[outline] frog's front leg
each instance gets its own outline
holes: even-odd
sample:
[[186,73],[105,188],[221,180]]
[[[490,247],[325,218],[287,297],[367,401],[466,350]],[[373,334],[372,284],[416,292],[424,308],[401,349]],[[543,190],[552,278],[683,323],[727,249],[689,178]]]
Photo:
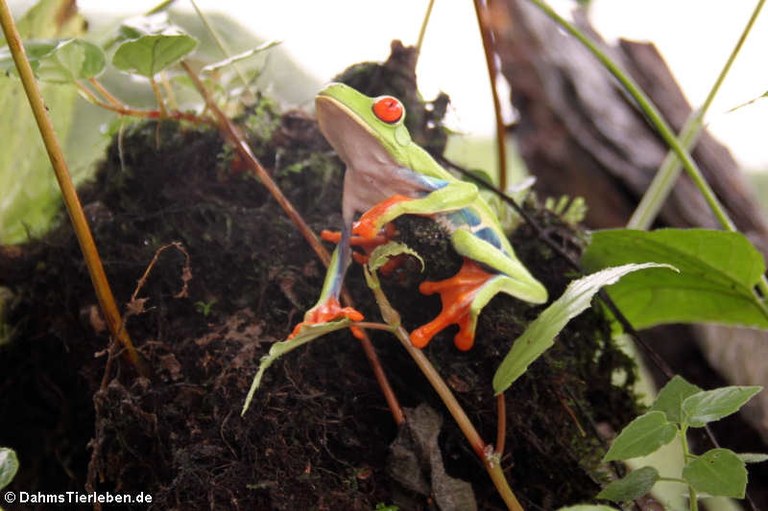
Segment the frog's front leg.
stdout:
[[[305,313],[304,320],[298,324],[288,338],[294,338],[305,325],[320,324],[345,318],[355,321],[360,321],[364,318],[362,313],[351,307],[342,307],[339,299],[344,277],[351,258],[350,253],[350,235],[348,226],[343,228],[340,238],[339,243],[333,253],[325,278],[321,293],[317,303]],[[352,329],[353,334],[359,338],[362,334],[356,329]]]
[[354,225],[353,234],[362,238],[374,238],[386,224],[405,214],[422,215],[432,215],[438,213],[460,209],[473,203],[479,196],[478,188],[473,184],[464,182],[453,182],[441,181],[438,188],[423,196],[415,198],[403,195],[394,195],[375,205],[364,213]]
[[464,351],[468,350],[473,346],[478,316],[480,312],[495,295],[502,292],[528,302],[537,304],[546,302],[548,296],[547,291],[512,254],[506,253],[499,248],[465,230],[456,230],[452,236],[452,243],[457,252],[464,256],[464,263],[458,273],[451,278],[436,282],[423,282],[419,288],[422,293],[427,295],[437,293],[441,296],[442,310],[434,320],[414,330],[411,334],[413,345],[419,348],[425,347],[435,335],[452,324],[459,325],[459,331],[453,340],[457,348]]

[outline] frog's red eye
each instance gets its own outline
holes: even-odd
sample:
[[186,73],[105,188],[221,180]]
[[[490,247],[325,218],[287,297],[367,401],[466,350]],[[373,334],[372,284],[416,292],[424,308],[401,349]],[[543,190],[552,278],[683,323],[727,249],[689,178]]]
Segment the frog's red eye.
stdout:
[[377,118],[386,123],[393,124],[399,121],[403,117],[404,109],[399,100],[391,96],[383,96],[376,99],[373,106],[373,111]]

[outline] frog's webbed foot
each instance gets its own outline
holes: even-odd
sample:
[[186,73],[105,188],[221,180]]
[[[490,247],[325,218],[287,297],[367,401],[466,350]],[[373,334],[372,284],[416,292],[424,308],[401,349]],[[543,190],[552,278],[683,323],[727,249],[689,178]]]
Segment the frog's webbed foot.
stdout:
[[[342,307],[337,298],[331,295],[324,303],[319,303],[307,312],[304,317],[304,321],[298,323],[287,339],[291,339],[298,335],[304,326],[309,325],[313,325],[326,323],[346,318],[352,321],[363,321],[364,315],[352,307]],[[352,332],[358,339],[362,334],[358,328],[353,327]]]
[[473,304],[481,291],[489,281],[500,276],[487,272],[472,260],[465,258],[462,267],[453,277],[440,281],[425,281],[418,287],[421,293],[427,295],[439,293],[441,297],[442,311],[434,320],[414,330],[410,335],[413,345],[418,348],[425,348],[434,336],[449,326],[455,324],[459,326],[459,331],[454,338],[454,342],[457,348],[463,351],[469,350],[473,346],[474,336],[479,310]]

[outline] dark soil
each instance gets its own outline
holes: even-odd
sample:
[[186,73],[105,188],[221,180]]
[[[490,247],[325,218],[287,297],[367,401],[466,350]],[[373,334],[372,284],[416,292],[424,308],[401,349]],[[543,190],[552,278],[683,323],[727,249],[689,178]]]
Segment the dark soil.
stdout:
[[[13,293],[6,316],[14,337],[0,348],[0,444],[16,448],[22,465],[12,488],[31,492],[94,489],[153,495],[152,509],[372,510],[380,503],[397,503],[401,509],[436,509],[434,495],[420,495],[403,488],[387,470],[389,447],[398,433],[357,341],[347,332],[330,335],[284,357],[271,367],[248,413],[241,418],[240,410],[260,358],[274,341],[283,339],[317,298],[325,270],[258,181],[246,174],[214,130],[171,123],[132,125],[112,146],[94,182],[80,192],[119,303],[129,303],[138,281],[159,249],[172,242],[180,245],[163,250],[132,307],[127,327],[150,371],[143,377],[121,356],[107,366],[107,338],[77,244],[66,222],[44,239],[3,252],[0,280]],[[604,448],[596,430],[617,430],[637,413],[632,387],[634,366],[611,342],[608,322],[592,310],[573,321],[554,346],[507,394],[507,439],[503,465],[511,484],[526,509],[550,509],[592,499],[608,469],[598,464]],[[313,120],[296,111],[279,116],[265,99],[242,122],[249,128],[257,155],[314,228],[339,227],[341,165],[324,145]],[[504,296],[494,299],[481,316],[475,348],[464,354],[453,348],[451,331],[438,337],[426,350],[488,443],[496,440],[496,411],[490,383],[495,369],[512,341],[540,310]],[[443,417],[439,443],[448,475],[471,483],[478,509],[504,509],[487,475],[430,387],[393,337],[380,332],[371,335],[399,398],[407,408],[426,403]],[[386,292],[410,329],[433,318],[440,300],[417,293],[418,281],[445,277],[457,259],[442,234],[429,219],[405,219],[397,223],[402,239],[426,257],[427,273],[412,272],[408,264],[385,279]],[[567,266],[524,226],[513,234],[518,255],[556,297],[571,278]],[[576,253],[580,236],[550,214],[529,206],[536,220]],[[372,320],[379,318],[358,267],[353,267],[347,281],[360,309]],[[627,375],[625,386],[611,383],[615,370]],[[192,276],[185,291],[185,271]]]

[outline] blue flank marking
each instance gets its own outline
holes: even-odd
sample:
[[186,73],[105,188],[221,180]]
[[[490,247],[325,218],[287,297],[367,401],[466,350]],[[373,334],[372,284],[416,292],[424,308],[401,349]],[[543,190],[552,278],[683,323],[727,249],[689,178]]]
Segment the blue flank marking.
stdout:
[[470,231],[481,224],[481,217],[469,208],[462,208],[462,209],[452,212],[446,214],[448,221],[457,228],[468,227]]
[[501,241],[496,233],[491,227],[486,227],[481,229],[474,233],[475,236],[491,244],[500,250],[502,248]]
[[416,187],[423,190],[423,195],[426,195],[431,192],[442,188],[449,184],[448,180],[432,177],[418,173],[406,167],[399,167],[396,171],[400,178],[411,183]]

